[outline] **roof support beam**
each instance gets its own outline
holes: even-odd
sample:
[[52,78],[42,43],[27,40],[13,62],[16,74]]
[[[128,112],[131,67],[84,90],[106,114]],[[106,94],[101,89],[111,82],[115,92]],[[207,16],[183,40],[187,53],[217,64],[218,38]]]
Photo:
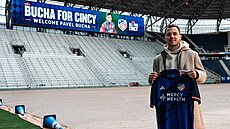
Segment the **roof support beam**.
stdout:
[[184,2],[183,2],[179,5],[175,7],[173,7],[173,9],[169,4],[170,8],[172,8],[172,9],[171,12],[168,13],[164,16],[167,17],[174,13],[175,12],[176,14],[178,9],[179,11],[186,2],[185,0]]
[[222,18],[224,10],[225,10],[228,2],[228,0],[222,0],[221,4],[222,2],[221,7],[219,11],[219,18]]
[[217,19],[217,32],[219,32],[219,28],[221,24],[222,18],[218,18],[220,19]]
[[[105,4],[109,2],[109,0],[104,1],[102,0],[101,1],[99,5],[98,3],[98,10],[96,11],[98,11],[105,6]],[[104,4],[101,4],[102,3]]]
[[190,34],[188,33],[192,34],[192,30],[193,26],[195,26],[196,23],[200,17],[203,13],[209,6],[214,0],[208,0],[204,1],[205,3],[204,2],[202,8],[200,8],[195,12],[192,13],[190,17],[195,17],[197,19],[191,19],[191,18],[188,20],[187,27],[187,34]]
[[[161,3],[165,1],[163,0],[160,1],[156,3],[158,4],[154,3],[151,2],[153,1],[147,1],[154,7],[150,10],[148,11],[150,12],[155,8],[161,4]],[[154,24],[162,19],[163,18],[158,18],[156,17],[154,22],[153,22],[149,24],[147,23],[145,26],[146,30],[147,29]],[[163,30],[168,24],[165,24],[165,26],[163,22],[163,27],[162,25],[160,28],[160,30],[163,31]],[[183,2],[182,4],[181,4],[174,9],[173,8],[172,12],[179,8],[180,6],[184,4]],[[174,21],[169,20],[171,18],[168,19],[169,21],[169,25],[170,24],[174,22],[176,19],[172,20]],[[165,17],[169,16],[171,13],[171,12],[167,14],[166,15]],[[164,21],[165,20],[161,21],[164,22]]]
[[[132,5],[138,1],[139,0],[133,0],[135,1],[130,0],[130,4],[127,4],[127,6],[126,10],[127,10],[132,7]],[[123,9],[120,14],[121,14],[125,11]]]
[[228,0],[222,0],[221,8],[219,14],[219,18],[217,18],[217,27],[216,28],[218,33],[220,28],[221,23],[224,10],[226,8]]
[[187,34],[192,34],[192,29],[194,25],[195,25],[198,20],[199,19],[189,19],[187,25]]
[[124,2],[120,1],[118,2],[117,3],[117,4],[113,6],[112,7],[111,11],[112,13],[115,9],[116,11],[117,6],[118,8],[120,4],[121,6],[123,3]]
[[200,18],[204,12],[211,4],[214,0],[206,0],[202,2],[204,2],[202,5],[202,7],[198,8],[197,11],[190,15],[196,18]]
[[164,29],[169,25],[173,23],[173,22],[177,20],[176,18],[164,18],[162,21],[160,28],[160,32],[163,33],[164,33]]
[[[151,22],[150,25],[148,22],[145,26],[145,29],[147,29],[157,22],[161,20],[163,18],[161,17],[151,16],[150,14],[150,18]],[[154,21],[152,21],[153,18]],[[154,19],[154,17],[155,17],[155,18]],[[151,28],[151,30],[152,30],[152,29]]]

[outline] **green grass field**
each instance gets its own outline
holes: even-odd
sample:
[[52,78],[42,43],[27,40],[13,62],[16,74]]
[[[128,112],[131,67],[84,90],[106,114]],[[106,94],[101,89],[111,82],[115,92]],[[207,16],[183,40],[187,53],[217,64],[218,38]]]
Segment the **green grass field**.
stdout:
[[28,122],[22,119],[16,115],[13,114],[4,110],[0,109],[0,129],[40,129],[39,127]]

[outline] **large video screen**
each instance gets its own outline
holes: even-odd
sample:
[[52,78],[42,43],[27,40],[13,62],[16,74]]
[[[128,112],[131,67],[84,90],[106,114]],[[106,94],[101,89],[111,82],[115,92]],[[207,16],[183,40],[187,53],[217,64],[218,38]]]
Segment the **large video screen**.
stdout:
[[73,30],[91,32],[96,32],[116,34],[124,35],[139,36],[144,36],[144,19],[140,17],[127,16],[110,13],[96,11],[70,7],[54,5],[37,2],[28,1],[20,0],[12,0],[12,25],[32,26],[37,27],[41,27],[58,29]]

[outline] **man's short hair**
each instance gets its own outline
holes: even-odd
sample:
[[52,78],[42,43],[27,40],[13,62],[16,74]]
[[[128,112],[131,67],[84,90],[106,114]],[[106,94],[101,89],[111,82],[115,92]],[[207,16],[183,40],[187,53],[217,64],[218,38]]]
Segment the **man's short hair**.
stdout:
[[179,26],[178,26],[174,24],[171,24],[167,26],[165,30],[165,32],[166,34],[166,30],[169,28],[176,27],[178,30],[180,35],[180,30]]
[[112,15],[109,11],[106,15],[106,16],[111,15]]

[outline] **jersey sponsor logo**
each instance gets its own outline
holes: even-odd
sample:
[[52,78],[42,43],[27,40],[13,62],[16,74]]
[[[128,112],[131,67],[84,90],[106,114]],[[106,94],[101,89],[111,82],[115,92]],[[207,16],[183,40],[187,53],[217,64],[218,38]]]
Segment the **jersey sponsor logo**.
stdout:
[[183,95],[183,93],[166,93],[166,97],[165,94],[161,94],[160,99],[163,101],[186,101],[186,99]]
[[164,101],[165,101],[166,97],[167,98],[163,93],[160,97],[161,100]]
[[167,99],[167,101],[186,101],[186,99],[183,94],[184,93],[167,93],[166,97]]

